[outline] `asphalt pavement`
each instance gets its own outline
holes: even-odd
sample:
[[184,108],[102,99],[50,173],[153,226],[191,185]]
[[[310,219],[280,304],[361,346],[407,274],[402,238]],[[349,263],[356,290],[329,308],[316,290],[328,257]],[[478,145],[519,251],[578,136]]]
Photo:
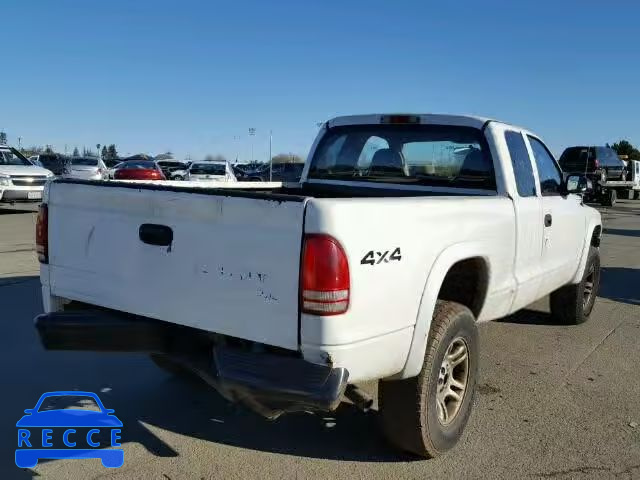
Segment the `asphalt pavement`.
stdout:
[[[602,209],[605,227],[601,250],[603,267],[601,293],[589,322],[572,327],[552,325],[546,299],[511,317],[481,326],[481,373],[476,404],[463,439],[454,450],[435,460],[420,460],[395,452],[378,432],[376,410],[364,414],[345,402],[333,415],[291,414],[273,422],[229,404],[210,389],[169,377],[142,355],[43,351],[31,320],[42,310],[36,258],[33,245],[35,214],[21,211],[0,212],[0,364],[5,387],[0,402],[0,479],[39,477],[61,479],[116,478],[182,479],[235,478],[546,478],[561,479],[640,478],[640,201],[623,201],[611,208]],[[125,457],[123,468],[106,470],[98,460],[44,460],[31,470],[17,468],[14,463],[17,435],[15,423],[43,392],[55,390],[80,390],[96,392],[124,423],[122,435]],[[365,385],[374,394],[376,385]]]

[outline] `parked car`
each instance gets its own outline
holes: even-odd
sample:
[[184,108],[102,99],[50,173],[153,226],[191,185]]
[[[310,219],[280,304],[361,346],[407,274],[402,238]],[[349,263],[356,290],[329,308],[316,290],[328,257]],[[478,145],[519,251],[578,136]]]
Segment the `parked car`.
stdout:
[[321,127],[300,183],[267,190],[245,183],[199,188],[144,184],[67,185],[66,180],[51,182],[39,217],[37,235],[45,313],[35,320],[42,342],[47,349],[152,352],[159,366],[174,372],[195,371],[231,401],[240,401],[270,419],[288,411],[312,410],[333,411],[346,394],[357,407],[371,404],[355,384],[379,380],[379,416],[386,435],[398,448],[423,456],[436,456],[453,447],[462,435],[473,405],[480,358],[477,323],[507,316],[550,293],[550,322],[577,324],[587,320],[595,303],[600,279],[600,213],[581,202],[587,179],[580,175],[564,176],[542,139],[526,129],[484,118],[448,115],[379,115],[337,117]]
[[42,198],[45,183],[54,176],[52,172],[39,166],[35,165],[25,157],[16,149],[4,145],[0,145],[0,202],[6,203],[27,202],[40,202]]
[[585,175],[593,181],[605,182],[609,180],[624,180],[626,176],[625,166],[623,162],[612,148],[608,147],[594,146],[575,146],[565,149],[560,158],[559,163],[564,172],[571,174],[581,174]]
[[186,179],[188,167],[186,163],[174,160],[158,160],[157,163],[166,178],[170,180],[182,180]]
[[300,179],[305,165],[301,163],[279,163],[273,165],[271,171],[268,163],[255,170],[246,173],[243,180],[248,181],[259,181],[290,182],[298,182]]
[[63,155],[55,153],[46,153],[32,156],[28,158],[32,163],[48,170],[57,176],[62,176],[69,172],[70,164],[70,159]]
[[119,180],[166,180],[166,178],[162,171],[156,162],[152,161],[133,160],[123,162],[118,165],[114,172],[114,179]]
[[72,157],[70,163],[68,170],[64,175],[65,178],[70,178],[86,180],[104,180],[108,178],[108,169],[103,160],[97,157]]
[[186,180],[189,181],[213,181],[236,182],[237,180],[229,163],[222,161],[204,161],[200,162],[193,162],[187,171]]

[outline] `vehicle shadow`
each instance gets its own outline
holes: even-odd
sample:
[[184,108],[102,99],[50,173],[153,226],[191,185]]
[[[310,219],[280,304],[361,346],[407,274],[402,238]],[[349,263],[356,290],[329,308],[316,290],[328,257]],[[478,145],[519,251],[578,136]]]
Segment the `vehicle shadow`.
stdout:
[[[6,326],[6,333],[0,337],[0,362],[12,366],[2,375],[8,385],[19,385],[12,394],[0,397],[0,411],[6,412],[0,424],[5,431],[15,431],[16,422],[24,415],[23,410],[34,406],[42,393],[60,390],[77,390],[93,392],[99,396],[106,408],[115,409],[115,415],[123,422],[122,441],[124,446],[132,442],[138,443],[153,455],[160,457],[178,457],[183,444],[160,438],[157,430],[164,430],[209,442],[234,446],[251,450],[314,458],[369,462],[405,462],[420,459],[400,453],[387,443],[378,427],[378,414],[374,411],[365,413],[344,402],[335,413],[327,414],[300,413],[285,415],[274,421],[269,421],[240,406],[229,403],[208,386],[196,381],[187,382],[170,376],[156,367],[146,355],[84,352],[44,351],[31,320],[42,311],[38,276],[12,277],[11,283],[0,284],[0,304],[7,305],[2,319]],[[0,452],[4,458],[11,458],[15,449],[14,435],[0,436]],[[13,465],[12,478],[19,474]],[[32,471],[24,470],[25,475],[34,475]],[[44,464],[51,460],[40,460]]]
[[634,305],[640,305],[640,269],[636,269],[623,267],[603,267],[601,271],[601,275],[599,296],[603,298]]
[[605,234],[634,237],[640,237],[640,230],[622,229],[609,228],[605,228],[604,231]]
[[522,309],[509,316],[496,320],[499,323],[507,323],[525,325],[548,325],[546,326],[558,325],[558,322],[554,320],[550,313],[528,309]]
[[[127,441],[141,442],[152,454],[159,456],[177,456],[170,446],[151,438],[145,424],[207,441],[259,451],[311,458],[356,461],[404,462],[417,459],[397,452],[385,441],[378,427],[377,411],[363,413],[350,404],[344,403],[333,413],[298,413],[285,415],[274,421],[266,420],[241,406],[231,404],[205,385],[186,384],[178,379],[167,378],[164,382],[155,383],[134,399],[126,398],[126,404],[119,408],[119,399],[112,403],[117,412],[127,412],[119,416],[125,425]],[[163,402],[154,401],[160,397],[164,398]]]

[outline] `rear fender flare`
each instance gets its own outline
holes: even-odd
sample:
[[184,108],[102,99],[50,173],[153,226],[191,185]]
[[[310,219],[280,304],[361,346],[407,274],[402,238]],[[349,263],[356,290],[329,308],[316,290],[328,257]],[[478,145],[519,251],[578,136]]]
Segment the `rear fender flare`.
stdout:
[[[592,237],[596,228],[598,227],[602,228],[600,221],[596,219],[592,219],[587,230],[586,229],[587,235],[583,244],[582,252],[576,273],[572,279],[570,283],[572,284],[576,284],[581,282],[586,266],[586,264],[591,244]],[[603,232],[601,230],[600,234],[601,236]]]
[[[418,375],[422,367],[433,314],[440,289],[447,274],[453,265],[462,260],[473,258],[481,258],[490,266],[483,244],[476,242],[454,244],[442,251],[436,259],[427,277],[420,302],[412,339],[404,368],[391,378],[396,379],[410,378]],[[489,266],[489,280],[491,275]]]

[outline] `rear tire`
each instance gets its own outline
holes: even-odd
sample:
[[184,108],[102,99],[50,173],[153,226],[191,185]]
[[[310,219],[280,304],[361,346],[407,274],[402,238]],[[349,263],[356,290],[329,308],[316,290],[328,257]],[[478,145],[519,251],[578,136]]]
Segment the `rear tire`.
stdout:
[[477,378],[479,356],[478,335],[474,316],[468,308],[455,302],[438,301],[433,317],[422,368],[418,376],[403,380],[381,381],[379,387],[379,408],[382,427],[389,441],[400,449],[422,457],[432,458],[454,447],[461,437],[471,413]]
[[558,323],[566,325],[575,325],[583,323],[587,320],[591,313],[595,303],[599,287],[600,279],[600,259],[599,250],[595,247],[591,246],[589,252],[584,274],[582,280],[579,284],[575,284],[567,285],[553,292],[550,297],[550,303],[551,313]]

